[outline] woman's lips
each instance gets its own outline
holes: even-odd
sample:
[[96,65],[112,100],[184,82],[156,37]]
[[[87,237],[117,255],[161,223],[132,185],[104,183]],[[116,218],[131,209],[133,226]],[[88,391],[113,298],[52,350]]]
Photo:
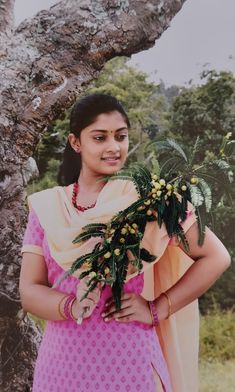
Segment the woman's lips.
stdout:
[[114,165],[120,161],[120,157],[110,157],[108,158],[102,158],[102,160],[103,160],[110,164],[114,164]]

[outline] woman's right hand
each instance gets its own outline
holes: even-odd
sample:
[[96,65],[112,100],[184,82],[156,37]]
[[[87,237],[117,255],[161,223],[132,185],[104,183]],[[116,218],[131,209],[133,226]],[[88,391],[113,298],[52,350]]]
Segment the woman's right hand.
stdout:
[[92,313],[94,309],[99,301],[101,294],[101,290],[103,285],[100,281],[97,286],[94,290],[90,292],[86,298],[81,301],[81,299],[87,291],[88,289],[87,282],[91,279],[87,276],[85,277],[79,281],[77,288],[76,296],[77,298],[74,302],[72,308],[72,312],[75,317],[82,320],[84,318],[88,318]]

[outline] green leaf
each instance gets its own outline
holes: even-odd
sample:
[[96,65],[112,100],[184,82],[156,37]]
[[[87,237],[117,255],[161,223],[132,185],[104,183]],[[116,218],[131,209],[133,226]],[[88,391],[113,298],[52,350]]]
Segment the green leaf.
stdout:
[[204,198],[203,200],[203,196],[199,188],[195,185],[193,185],[189,183],[187,183],[187,187],[189,188],[191,197],[191,201],[194,207],[197,207],[203,204]]
[[147,249],[143,248],[141,248],[140,251],[140,258],[145,261],[148,262],[154,262],[152,261],[156,260],[157,256],[150,254],[150,253]]
[[153,173],[157,175],[158,176],[160,176],[160,166],[159,162],[155,156],[151,158],[152,169]]
[[201,246],[203,245],[205,236],[205,228],[206,224],[205,219],[205,211],[203,206],[202,206],[195,208],[195,213],[197,218],[198,230],[198,245]]
[[107,225],[106,224],[98,223],[91,223],[93,224],[89,224],[85,226],[81,229],[85,230],[83,231],[94,230],[92,229],[97,230],[105,230],[107,229]]
[[199,181],[198,186],[199,186],[204,198],[205,208],[206,206],[206,212],[209,212],[211,208],[212,204],[212,195],[211,190],[209,186],[206,181],[202,178],[199,178]]
[[105,234],[101,231],[96,231],[98,232],[93,232],[89,233],[85,232],[86,233],[82,233],[73,240],[73,242],[74,244],[79,243],[83,241],[89,240],[90,238],[95,237],[101,237],[103,238]]

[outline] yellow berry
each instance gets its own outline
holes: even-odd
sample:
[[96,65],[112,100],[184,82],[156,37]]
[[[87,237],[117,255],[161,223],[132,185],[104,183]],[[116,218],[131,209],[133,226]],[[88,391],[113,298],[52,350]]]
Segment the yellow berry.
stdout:
[[159,182],[159,183],[161,186],[165,186],[166,184],[165,180],[164,179],[160,179]]
[[121,230],[121,234],[124,235],[127,233],[127,229],[126,228],[122,228]]
[[148,216],[152,215],[152,210],[148,209],[150,210],[147,210],[147,214]]
[[104,258],[107,259],[111,257],[111,252],[107,252],[104,254]]
[[172,189],[172,185],[170,184],[168,184],[167,183],[166,188],[168,191]]
[[156,175],[152,175],[152,179],[155,180],[159,179],[158,178],[158,176]]
[[160,180],[158,183],[157,181],[154,185],[155,189],[157,190],[161,188]]
[[186,185],[182,185],[181,188],[182,191],[186,191],[187,190],[187,186]]
[[150,200],[148,200],[143,203],[146,205],[150,205]]
[[154,199],[158,196],[155,194],[153,194],[152,197]]
[[114,254],[117,256],[121,255],[120,254],[120,250],[121,249],[117,248],[114,250]]
[[191,184],[196,184],[194,185],[198,184],[198,178],[196,177],[192,177],[190,180]]
[[107,275],[110,273],[110,270],[107,266],[104,270],[104,274]]
[[83,262],[82,268],[87,270],[91,269],[91,263],[89,262],[85,262],[84,264]]
[[160,197],[162,193],[163,192],[159,190],[158,192],[157,190],[157,196]]
[[156,188],[152,188],[152,192],[153,194],[157,192],[157,189]]
[[135,230],[136,229],[138,228],[138,225],[135,223],[133,223],[132,226]]
[[119,241],[121,242],[119,243],[125,243],[125,240],[122,236]]
[[133,234],[135,234],[135,230],[134,229],[130,229],[130,233]]
[[92,271],[91,273],[90,271],[89,278],[93,279],[92,278],[96,276],[96,272]]

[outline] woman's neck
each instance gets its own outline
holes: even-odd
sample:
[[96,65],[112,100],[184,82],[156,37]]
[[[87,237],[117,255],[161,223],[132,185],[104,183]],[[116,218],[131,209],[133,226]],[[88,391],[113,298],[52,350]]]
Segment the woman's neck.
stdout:
[[98,177],[86,176],[81,172],[78,179],[79,187],[81,193],[87,193],[85,192],[94,193],[99,193],[102,189],[106,183],[105,181],[100,182],[96,182],[99,178],[103,178],[102,177]]

